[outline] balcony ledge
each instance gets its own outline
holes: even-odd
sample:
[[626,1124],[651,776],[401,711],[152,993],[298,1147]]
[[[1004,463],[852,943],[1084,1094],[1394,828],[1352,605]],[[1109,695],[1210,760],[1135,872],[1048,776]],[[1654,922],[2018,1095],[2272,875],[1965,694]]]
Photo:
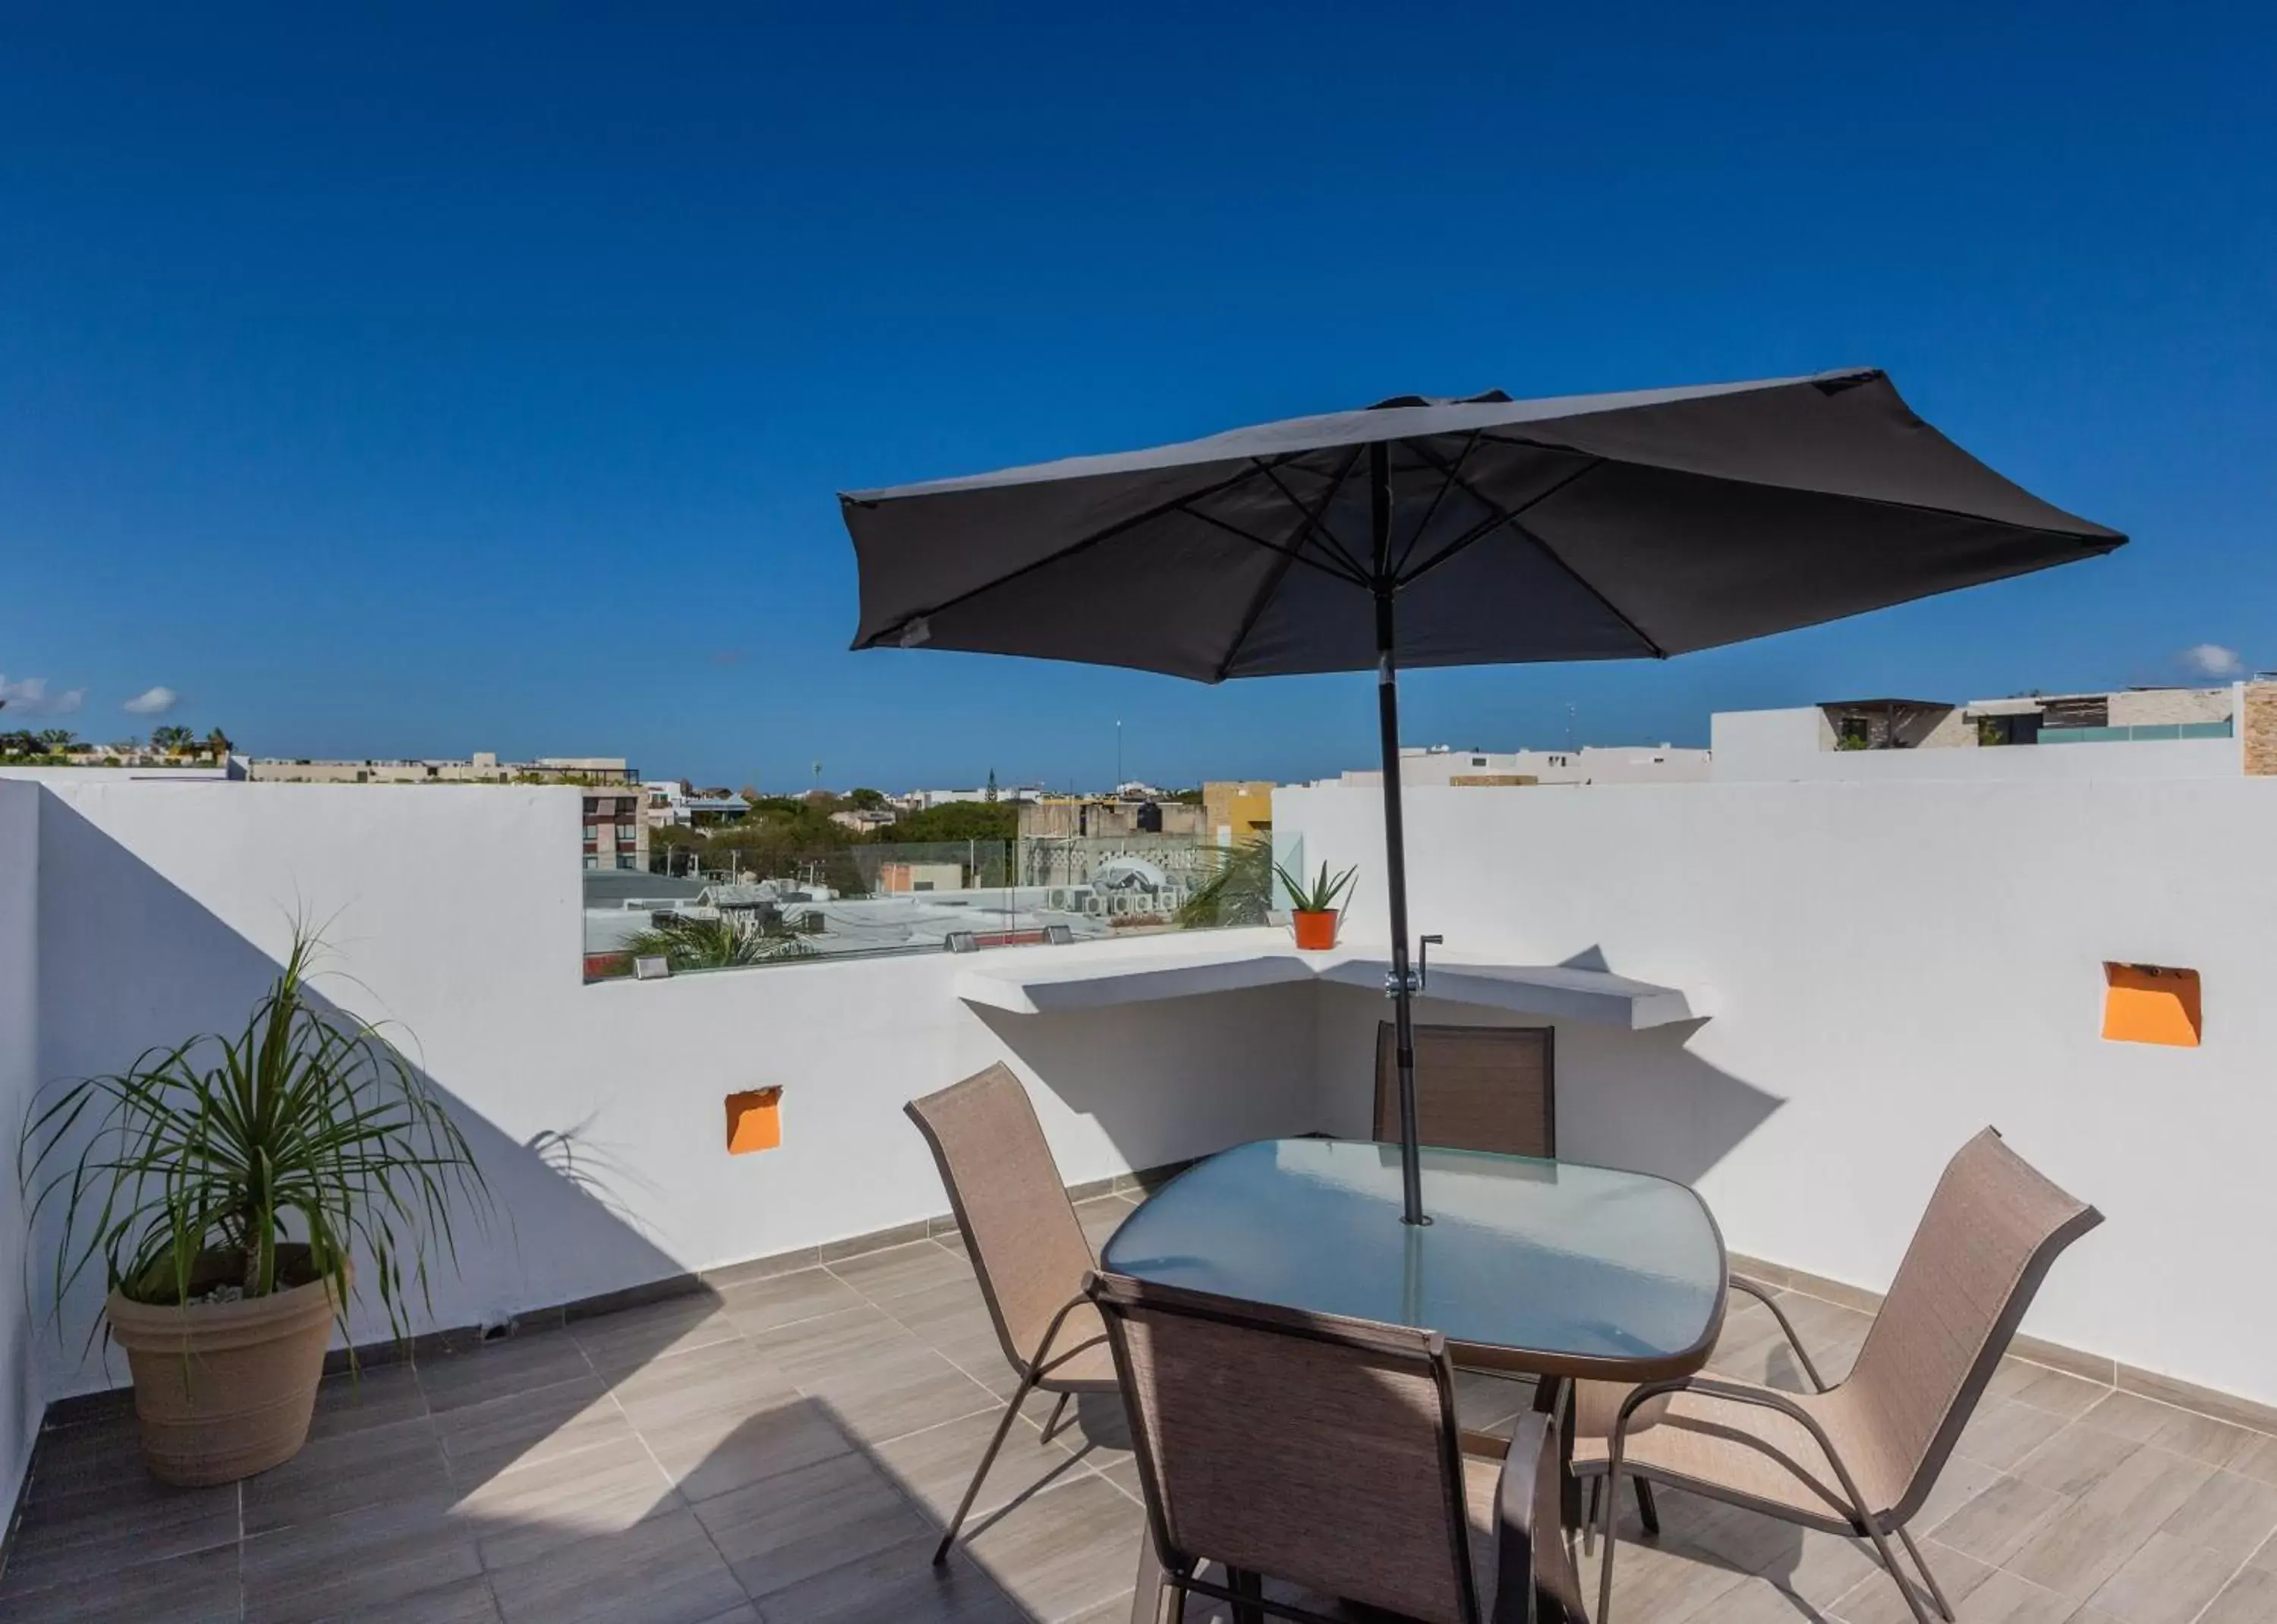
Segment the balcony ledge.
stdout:
[[[1277,927],[1167,936],[1071,947],[1003,950],[956,977],[955,993],[967,1003],[1023,1015],[1058,1013],[1318,980],[1380,991],[1390,967],[1389,948],[1382,944],[1351,943],[1325,952],[1299,952]],[[1699,996],[1600,970],[1561,966],[1526,966],[1435,954],[1427,996],[1436,1001],[1636,1031],[1705,1018]]]

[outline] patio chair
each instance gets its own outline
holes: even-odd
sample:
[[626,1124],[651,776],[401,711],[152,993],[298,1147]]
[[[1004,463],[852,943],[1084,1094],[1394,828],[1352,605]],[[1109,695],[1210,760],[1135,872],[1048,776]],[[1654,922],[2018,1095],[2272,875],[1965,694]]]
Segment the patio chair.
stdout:
[[[1556,1155],[1552,1035],[1547,1028],[1419,1026],[1414,1028],[1416,1104],[1420,1142],[1424,1144],[1543,1157]],[[1375,1139],[1397,1143],[1401,1136],[1394,1026],[1382,1021],[1378,1034],[1374,1114]]]
[[1084,1296],[1084,1282],[1096,1263],[1024,1085],[1001,1063],[945,1089],[908,1103],[905,1109],[933,1151],[1000,1344],[1019,1384],[933,1558],[942,1564],[1028,1393],[1039,1390],[1058,1396],[1043,1431],[1050,1438],[1072,1396],[1116,1392],[1114,1367],[1099,1315]]
[[1113,1275],[1095,1275],[1090,1291],[1104,1317],[1131,1416],[1132,1443],[1148,1515],[1150,1547],[1132,1611],[1133,1624],[1158,1624],[1167,1598],[1180,1617],[1189,1594],[1229,1603],[1241,1624],[1270,1615],[1327,1624],[1324,1613],[1263,1591],[1266,1579],[1436,1624],[1588,1624],[1559,1522],[1560,1468],[1555,1421],[1546,1414],[1524,1416],[1500,1461],[1462,1453],[1445,1342],[1438,1333],[1245,1302]]
[[[1891,1536],[1905,1545],[1939,1615],[1951,1621],[1953,1608],[1907,1527],[1930,1491],[2051,1264],[2068,1246],[2102,1221],[2100,1214],[2046,1180],[1988,1127],[1962,1147],[1946,1167],[1847,1379],[1827,1385],[1775,1304],[1771,1305],[1815,1392],[1796,1394],[1738,1380],[1705,1377],[1635,1386],[1614,1401],[1602,1387],[1579,1404],[1582,1415],[1612,1414],[1611,1429],[1597,1437],[1576,1433],[1574,1471],[1617,1484],[1625,1472],[1817,1529],[1870,1540],[1919,1624],[1930,1624],[1920,1591],[1896,1562]],[[1598,1624],[1605,1624],[1613,1571],[1612,1493],[1603,1496],[1604,1552]],[[1634,1419],[1649,1409],[1662,1412],[1649,1430],[1636,1430]],[[1760,1286],[1733,1282],[1770,1301]]]

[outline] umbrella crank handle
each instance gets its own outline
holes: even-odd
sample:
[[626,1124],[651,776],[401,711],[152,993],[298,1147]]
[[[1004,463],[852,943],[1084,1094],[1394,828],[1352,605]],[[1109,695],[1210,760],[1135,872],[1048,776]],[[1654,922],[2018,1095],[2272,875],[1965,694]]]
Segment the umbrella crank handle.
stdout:
[[[1415,966],[1406,972],[1406,991],[1412,996],[1422,994],[1428,984],[1428,958],[1429,945],[1443,944],[1443,935],[1431,934],[1419,937],[1419,953]],[[1397,997],[1401,990],[1397,972],[1386,972],[1385,990],[1387,997]]]

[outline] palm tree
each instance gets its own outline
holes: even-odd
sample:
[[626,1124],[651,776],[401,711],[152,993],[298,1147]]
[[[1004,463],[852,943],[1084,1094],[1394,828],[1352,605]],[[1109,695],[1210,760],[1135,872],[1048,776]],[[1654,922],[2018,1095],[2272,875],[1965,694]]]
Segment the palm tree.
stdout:
[[167,725],[153,729],[150,743],[154,750],[165,755],[179,755],[184,753],[194,740],[194,734],[187,727],[177,725]]
[[39,743],[45,753],[52,755],[65,754],[80,747],[80,742],[72,730],[65,728],[48,728],[41,731],[38,736]]
[[210,730],[204,745],[217,762],[224,761],[233,750],[233,742],[220,727],[217,726]]
[[769,935],[759,930],[744,930],[726,918],[697,920],[671,917],[628,940],[621,951],[631,958],[664,957],[674,973],[690,970],[724,968],[811,956],[811,947],[794,937]]
[[1186,929],[1268,923],[1274,871],[1270,836],[1260,835],[1218,854],[1212,875],[1189,896],[1177,913],[1177,922]]

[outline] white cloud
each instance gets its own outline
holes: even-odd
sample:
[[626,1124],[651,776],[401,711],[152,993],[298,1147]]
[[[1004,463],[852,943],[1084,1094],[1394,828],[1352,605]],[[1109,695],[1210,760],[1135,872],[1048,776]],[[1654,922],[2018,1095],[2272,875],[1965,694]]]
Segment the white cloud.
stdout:
[[2236,649],[2209,642],[2196,645],[2182,651],[2177,657],[2180,664],[2189,672],[2207,677],[2228,679],[2243,674],[2244,665]]
[[75,688],[50,694],[47,679],[34,677],[11,682],[0,675],[0,701],[9,711],[20,715],[66,715],[77,712],[84,702],[86,689]]
[[155,686],[123,703],[122,709],[129,713],[139,716],[162,716],[171,710],[179,702],[179,695],[171,688],[162,686]]

